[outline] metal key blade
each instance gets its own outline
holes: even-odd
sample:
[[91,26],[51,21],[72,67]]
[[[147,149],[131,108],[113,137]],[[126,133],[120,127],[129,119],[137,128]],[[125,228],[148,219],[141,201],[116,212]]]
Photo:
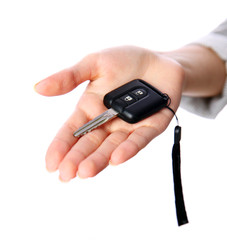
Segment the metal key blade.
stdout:
[[79,137],[87,133],[101,125],[112,119],[117,116],[118,112],[117,112],[111,108],[109,109],[92,120],[87,123],[81,127],[76,131],[75,131],[73,135],[76,137]]

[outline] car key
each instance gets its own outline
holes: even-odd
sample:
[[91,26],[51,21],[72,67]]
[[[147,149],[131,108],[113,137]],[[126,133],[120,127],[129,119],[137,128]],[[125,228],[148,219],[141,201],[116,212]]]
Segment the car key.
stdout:
[[170,99],[167,94],[161,92],[143,80],[139,79],[135,79],[112,91],[106,94],[103,101],[108,110],[95,118],[81,127],[72,134],[76,137],[79,137],[87,133],[101,125],[117,116],[118,117],[129,123],[136,123],[148,117],[162,109],[170,104]]

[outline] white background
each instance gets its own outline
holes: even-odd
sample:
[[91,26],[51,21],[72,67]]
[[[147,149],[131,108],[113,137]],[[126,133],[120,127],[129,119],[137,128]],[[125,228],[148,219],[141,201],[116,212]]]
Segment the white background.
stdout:
[[175,121],[172,122],[166,132],[152,142],[134,158],[118,167],[109,167],[93,179],[82,180],[76,179],[65,185],[58,180],[58,173],[51,174],[46,171],[44,158],[47,147],[58,129],[71,113],[84,87],[80,87],[67,95],[49,98],[40,96],[33,91],[33,85],[38,81],[55,72],[72,65],[89,53],[101,49],[118,45],[130,44],[162,51],[175,49],[206,34],[226,17],[226,1],[186,1],[142,0],[138,1],[128,0],[95,0],[53,1],[47,0],[31,1],[1,0],[0,5],[0,175],[0,240],[19,239],[68,239],[90,240],[161,239],[223,239],[227,238],[226,218],[227,212],[227,173],[226,128],[227,110],[222,111],[216,120],[202,119],[179,108],[178,115],[183,128],[182,141],[182,174],[186,205],[190,224],[178,228],[175,213],[171,161],[171,151]]

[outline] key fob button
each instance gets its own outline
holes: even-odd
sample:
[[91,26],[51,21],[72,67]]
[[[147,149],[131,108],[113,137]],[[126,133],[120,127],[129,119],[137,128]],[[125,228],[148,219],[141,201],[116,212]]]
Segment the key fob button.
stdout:
[[132,96],[128,94],[124,95],[120,98],[124,103],[126,103],[128,105],[130,105],[135,102],[136,102],[136,99]]
[[135,91],[130,92],[137,97],[136,98],[140,99],[146,96],[147,94],[146,90],[141,88],[137,89],[133,90]]

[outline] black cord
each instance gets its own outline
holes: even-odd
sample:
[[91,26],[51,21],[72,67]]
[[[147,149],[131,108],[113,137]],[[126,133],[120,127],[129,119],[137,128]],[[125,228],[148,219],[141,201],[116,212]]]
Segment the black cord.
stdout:
[[166,107],[166,108],[170,110],[174,115],[177,121],[177,126],[175,127],[174,134],[174,143],[172,151],[172,160],[173,174],[174,188],[175,198],[176,212],[178,223],[179,226],[183,225],[187,223],[188,223],[187,213],[186,213],[184,201],[182,186],[181,177],[181,161],[180,148],[181,132],[181,128],[179,125],[179,121],[174,110],[173,109],[169,107],[171,100]]
[[170,110],[174,115],[176,119],[177,123],[177,125],[179,125],[179,121],[177,116],[175,112],[172,108],[169,107],[169,105],[165,107]]

